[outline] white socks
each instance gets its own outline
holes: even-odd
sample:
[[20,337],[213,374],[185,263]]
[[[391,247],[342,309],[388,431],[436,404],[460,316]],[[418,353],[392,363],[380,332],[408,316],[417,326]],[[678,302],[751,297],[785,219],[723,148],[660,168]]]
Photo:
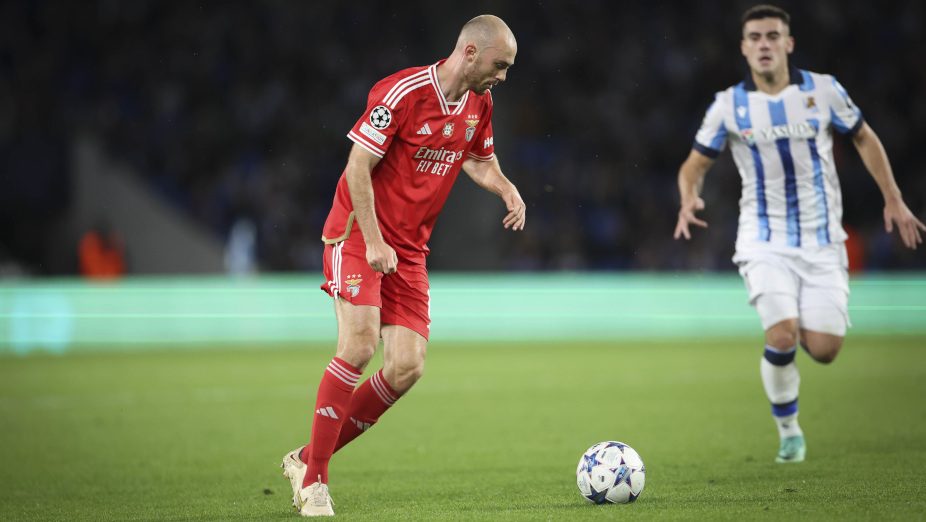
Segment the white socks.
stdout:
[[772,406],[772,412],[779,430],[780,438],[803,435],[797,421],[798,409],[798,396],[800,381],[800,376],[794,360],[796,352],[796,346],[786,351],[780,351],[766,344],[765,352],[760,364],[760,371],[764,387]]

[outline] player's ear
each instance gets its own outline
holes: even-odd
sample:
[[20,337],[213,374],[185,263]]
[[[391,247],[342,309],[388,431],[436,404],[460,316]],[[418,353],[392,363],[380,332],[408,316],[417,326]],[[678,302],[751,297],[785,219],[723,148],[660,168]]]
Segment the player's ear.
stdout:
[[790,54],[793,52],[795,46],[795,42],[793,37],[789,36],[787,40],[787,53]]
[[464,51],[464,57],[469,61],[475,61],[478,54],[478,50],[475,44],[471,43],[465,46]]

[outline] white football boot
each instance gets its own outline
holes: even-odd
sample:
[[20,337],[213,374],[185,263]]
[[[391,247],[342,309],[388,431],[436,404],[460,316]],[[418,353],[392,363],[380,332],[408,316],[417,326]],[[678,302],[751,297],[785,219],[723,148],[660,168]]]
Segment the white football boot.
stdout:
[[319,481],[299,490],[294,497],[300,514],[304,517],[317,516],[334,516],[332,502],[327,485],[320,482],[322,476],[318,476]]
[[299,453],[304,448],[300,447],[292,451],[285,455],[280,466],[283,470],[283,476],[290,480],[293,492],[292,500],[292,504],[298,511],[299,507],[297,495],[302,488],[304,478],[307,471],[307,466],[300,460]]

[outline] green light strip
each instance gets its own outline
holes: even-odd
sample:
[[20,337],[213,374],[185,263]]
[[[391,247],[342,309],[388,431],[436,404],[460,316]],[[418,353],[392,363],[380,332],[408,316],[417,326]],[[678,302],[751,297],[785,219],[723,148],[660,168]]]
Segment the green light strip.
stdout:
[[[129,278],[105,285],[59,278],[0,283],[0,354],[45,351],[93,350],[95,346],[132,346],[227,345],[259,346],[263,343],[294,342],[303,344],[335,342],[337,331],[331,299],[318,290],[319,273],[291,276],[264,275],[243,281],[222,276]],[[639,273],[431,273],[431,342],[467,342],[589,340],[685,338],[762,335],[759,318],[748,304],[745,286],[737,273],[691,275]],[[851,280],[850,312],[853,325],[851,335],[926,335],[926,275],[906,272]]]

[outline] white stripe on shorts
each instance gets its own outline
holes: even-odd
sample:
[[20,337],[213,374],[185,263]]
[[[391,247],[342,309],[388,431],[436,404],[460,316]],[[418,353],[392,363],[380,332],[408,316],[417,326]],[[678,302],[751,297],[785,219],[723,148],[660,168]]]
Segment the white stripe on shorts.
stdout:
[[333,244],[331,261],[332,265],[332,276],[334,280],[327,283],[330,291],[335,299],[339,297],[341,286],[341,275],[342,255],[341,251],[344,243],[343,241],[334,245]]

